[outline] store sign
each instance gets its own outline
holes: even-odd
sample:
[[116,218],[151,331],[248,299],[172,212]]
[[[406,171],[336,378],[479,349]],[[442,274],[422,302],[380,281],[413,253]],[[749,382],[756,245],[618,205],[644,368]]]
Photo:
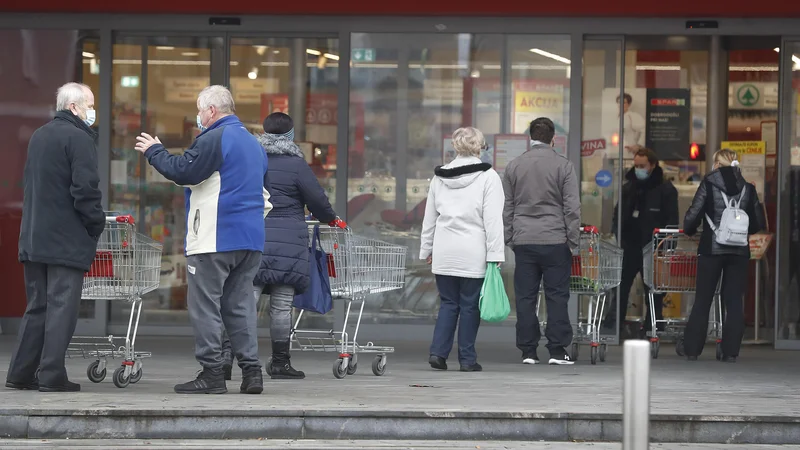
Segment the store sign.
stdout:
[[209,85],[209,79],[206,77],[164,77],[165,100],[168,102],[196,102],[198,94]]
[[261,103],[261,94],[271,94],[279,92],[279,79],[275,78],[265,78],[252,80],[248,78],[240,77],[242,78],[231,78],[231,90],[236,104],[253,104],[257,105]]
[[376,50],[372,48],[353,48],[351,55],[352,62],[374,62],[376,59]]
[[595,139],[591,140],[582,141],[581,146],[581,156],[584,157],[592,156],[597,150],[606,150],[606,139]]
[[690,104],[690,91],[686,89],[647,89],[646,118],[646,147],[652,149],[662,161],[679,160],[687,160],[690,148],[691,119]]
[[763,200],[766,176],[766,142],[762,141],[723,141],[720,147],[732,150],[737,153],[737,157],[740,164],[740,169],[743,177],[749,182],[755,185],[758,193]]
[[749,241],[751,256],[751,260],[759,260],[763,258],[766,252],[769,248],[773,239],[774,234],[770,233],[760,233],[758,234],[752,235],[749,237]]

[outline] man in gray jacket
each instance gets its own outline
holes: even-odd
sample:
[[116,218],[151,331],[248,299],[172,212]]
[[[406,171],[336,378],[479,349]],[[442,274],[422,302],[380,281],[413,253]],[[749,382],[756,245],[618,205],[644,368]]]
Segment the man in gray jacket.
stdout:
[[572,252],[579,244],[580,210],[579,185],[573,164],[553,150],[554,124],[549,118],[536,118],[530,125],[532,148],[507,165],[503,178],[505,197],[504,215],[505,241],[515,251],[516,265],[514,281],[517,313],[516,335],[517,347],[522,351],[524,364],[538,364],[537,348],[541,333],[536,307],[540,284],[544,280],[548,318],[545,332],[551,365],[574,365],[566,350],[572,341],[573,333],[568,312],[569,286]]

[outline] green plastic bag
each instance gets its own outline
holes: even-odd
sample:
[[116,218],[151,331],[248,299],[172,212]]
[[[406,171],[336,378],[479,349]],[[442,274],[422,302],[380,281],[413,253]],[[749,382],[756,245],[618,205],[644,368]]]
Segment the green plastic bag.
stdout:
[[510,304],[506,292],[499,268],[497,263],[489,262],[487,266],[486,272],[480,295],[479,306],[481,319],[487,322],[500,322],[506,320],[511,311]]

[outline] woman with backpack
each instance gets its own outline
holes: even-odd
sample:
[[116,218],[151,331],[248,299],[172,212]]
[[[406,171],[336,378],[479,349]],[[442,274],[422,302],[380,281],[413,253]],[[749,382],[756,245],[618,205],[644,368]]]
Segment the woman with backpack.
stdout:
[[738,356],[744,332],[743,296],[747,289],[748,273],[750,255],[749,236],[765,229],[764,213],[754,185],[745,180],[740,171],[736,153],[726,148],[714,154],[714,170],[703,179],[694,197],[692,205],[685,215],[684,230],[689,237],[696,233],[701,223],[704,224],[698,248],[697,280],[695,301],[684,334],[685,354],[690,361],[696,360],[703,350],[707,335],[710,310],[718,283],[722,277],[721,297],[726,312],[723,324],[721,345],[723,362],[735,362]]

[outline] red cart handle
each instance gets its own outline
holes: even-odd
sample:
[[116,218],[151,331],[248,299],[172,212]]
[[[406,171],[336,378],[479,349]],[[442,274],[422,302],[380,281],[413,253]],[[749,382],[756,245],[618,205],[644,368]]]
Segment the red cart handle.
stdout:
[[135,222],[134,217],[131,215],[121,215],[117,216],[107,216],[106,219],[107,222],[126,223],[130,224],[134,224]]
[[597,234],[599,234],[599,229],[595,226],[588,225],[586,226],[582,226],[580,227],[580,231],[584,233]]
[[683,234],[684,230],[683,229],[675,228],[656,228],[653,233],[654,235],[659,233],[672,234]]

